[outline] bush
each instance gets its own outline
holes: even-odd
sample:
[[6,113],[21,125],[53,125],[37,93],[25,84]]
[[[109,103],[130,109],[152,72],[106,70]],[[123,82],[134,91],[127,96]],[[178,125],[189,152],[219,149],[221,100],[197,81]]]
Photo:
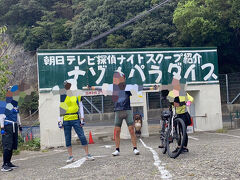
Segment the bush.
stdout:
[[19,149],[22,150],[38,151],[41,149],[40,142],[40,138],[35,138],[32,140],[27,141],[29,142],[23,142],[25,143],[21,144],[21,147],[19,144]]
[[[27,141],[29,142],[24,142],[24,141],[23,137],[19,136],[18,137],[18,149],[13,151],[14,156],[15,155],[20,154],[20,151],[24,150],[33,151],[39,151],[41,149],[40,142],[40,138],[35,138],[32,140]],[[1,151],[3,150],[2,147],[2,140],[1,142],[2,136],[0,136],[0,155],[1,157],[3,152]]]
[[223,129],[225,128],[216,130],[216,133],[227,133],[227,129]]

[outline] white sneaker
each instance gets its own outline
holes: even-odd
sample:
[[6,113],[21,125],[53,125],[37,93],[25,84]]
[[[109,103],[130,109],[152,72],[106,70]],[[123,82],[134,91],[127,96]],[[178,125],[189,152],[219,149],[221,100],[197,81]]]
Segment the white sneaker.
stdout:
[[137,149],[133,149],[135,150],[133,151],[135,155],[139,155],[140,153]]
[[95,158],[89,154],[86,156],[86,160],[91,161],[95,160]]
[[69,156],[69,158],[65,161],[68,163],[72,163],[74,160],[73,156]]
[[117,150],[111,154],[114,156],[119,156],[120,154],[121,153]]

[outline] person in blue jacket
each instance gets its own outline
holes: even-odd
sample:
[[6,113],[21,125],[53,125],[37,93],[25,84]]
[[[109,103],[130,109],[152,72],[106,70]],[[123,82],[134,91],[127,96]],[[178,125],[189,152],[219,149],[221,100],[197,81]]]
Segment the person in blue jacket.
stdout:
[[22,130],[21,125],[18,106],[18,102],[13,98],[13,94],[18,90],[18,86],[12,86],[14,87],[9,87],[7,90],[6,97],[6,101],[1,101],[0,104],[1,104],[0,109],[0,117],[1,133],[2,137],[3,153],[3,164],[1,170],[1,171],[6,172],[10,171],[18,167],[18,166],[15,165],[11,163],[12,153],[13,155],[13,150],[16,150],[18,145],[18,127],[20,131]]

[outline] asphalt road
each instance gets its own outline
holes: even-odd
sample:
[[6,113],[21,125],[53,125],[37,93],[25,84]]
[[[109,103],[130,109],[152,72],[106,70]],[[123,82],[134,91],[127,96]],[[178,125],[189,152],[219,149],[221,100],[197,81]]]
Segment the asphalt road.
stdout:
[[66,164],[67,152],[65,148],[52,149],[45,152],[21,152],[21,154],[13,157],[13,163],[20,167],[10,172],[0,172],[0,179],[4,180],[8,179],[15,180],[24,180],[43,179],[52,180],[59,179],[63,180],[68,179],[74,180],[79,179],[89,180],[93,179],[106,180],[130,180],[177,179],[222,179],[240,179],[240,128],[226,133],[202,132],[190,134],[189,143],[189,153],[181,154],[178,158],[174,159],[169,158],[167,154],[162,154],[158,148],[159,142],[159,134],[154,134],[147,138],[138,139],[138,148],[141,154],[137,156],[133,154],[130,140],[121,140],[120,152],[120,156],[114,157],[110,154],[115,150],[114,142],[107,138],[102,141],[95,141],[95,144],[90,144],[89,149],[92,155],[95,156],[95,161],[86,161],[83,150],[80,145],[73,145],[73,151],[76,161],[70,164]]

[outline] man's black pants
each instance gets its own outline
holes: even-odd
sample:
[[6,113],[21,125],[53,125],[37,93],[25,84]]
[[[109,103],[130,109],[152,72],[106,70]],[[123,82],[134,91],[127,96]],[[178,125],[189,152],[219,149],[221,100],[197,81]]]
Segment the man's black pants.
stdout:
[[5,125],[4,129],[6,133],[3,135],[2,136],[3,153],[3,164],[7,164],[11,162],[11,161],[13,150],[14,148],[16,151],[18,144],[18,127],[16,123],[15,124],[15,132],[13,132],[13,124]]

